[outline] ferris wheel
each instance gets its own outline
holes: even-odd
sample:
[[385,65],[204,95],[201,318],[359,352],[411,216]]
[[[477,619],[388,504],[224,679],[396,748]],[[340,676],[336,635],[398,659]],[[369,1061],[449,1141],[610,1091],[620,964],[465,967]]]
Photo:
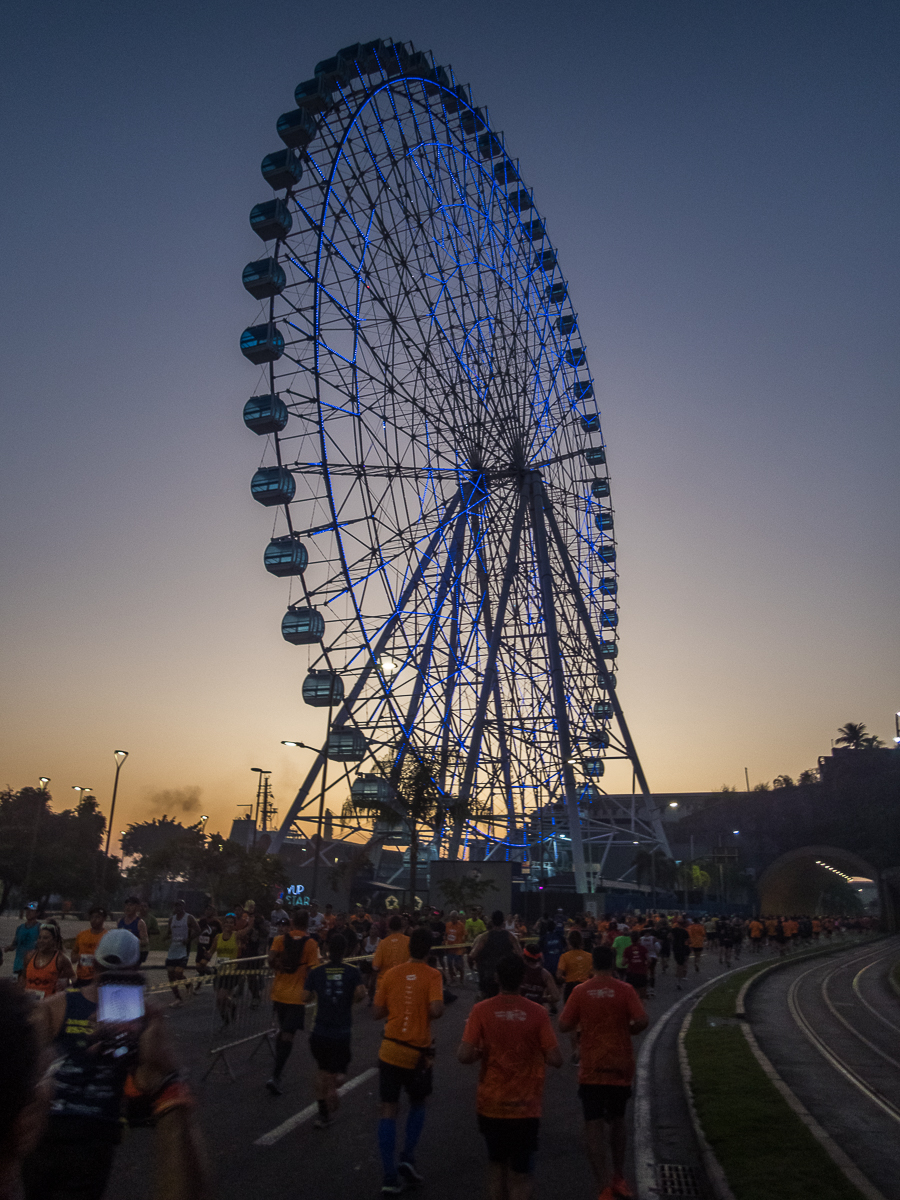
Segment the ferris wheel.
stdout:
[[304,658],[303,701],[330,710],[326,738],[273,843],[275,850],[327,786],[401,808],[393,786],[405,761],[427,764],[443,803],[423,838],[453,857],[474,837],[494,856],[529,857],[533,812],[551,804],[566,815],[577,891],[588,891],[588,865],[616,843],[667,846],[659,817],[650,800],[622,807],[602,792],[605,763],[613,755],[630,759],[643,795],[648,789],[615,692],[619,616],[614,516],[595,389],[577,319],[545,222],[504,139],[451,72],[409,45],[380,40],[351,46],[319,64],[276,125],[284,147],[264,157],[261,174],[277,195],[254,206],[249,223],[266,248],[243,272],[243,286],[261,305],[240,342],[243,355],[261,370],[243,421],[264,443],[251,495],[274,512],[264,569],[287,582],[282,633]]

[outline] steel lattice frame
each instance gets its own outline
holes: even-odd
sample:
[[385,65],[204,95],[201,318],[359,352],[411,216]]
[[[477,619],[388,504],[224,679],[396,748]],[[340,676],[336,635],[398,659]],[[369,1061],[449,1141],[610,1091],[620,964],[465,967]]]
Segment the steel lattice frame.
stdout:
[[[309,665],[340,671],[348,694],[331,727],[356,726],[369,745],[359,770],[409,754],[437,763],[438,782],[449,803],[469,796],[481,819],[422,833],[451,853],[475,830],[505,854],[524,847],[527,815],[539,805],[562,800],[569,815],[577,890],[587,890],[578,811],[592,816],[585,832],[592,843],[667,846],[657,812],[648,799],[628,810],[610,803],[579,769],[593,735],[608,733],[608,754],[631,758],[643,793],[648,790],[611,681],[617,621],[615,562],[605,563],[615,532],[596,528],[595,517],[612,502],[593,499],[590,482],[606,468],[587,466],[583,451],[603,444],[575,313],[531,198],[506,155],[501,133],[486,147],[489,119],[441,68],[400,69],[410,53],[386,43],[375,70],[338,79],[305,152],[304,178],[285,196],[294,220],[291,232],[275,245],[288,285],[264,304],[257,321],[273,321],[285,338],[285,353],[261,371],[260,389],[281,395],[291,414],[286,430],[271,437],[262,462],[290,468],[297,494],[279,513],[274,532],[308,535],[310,565],[289,599],[321,609],[327,623],[323,643],[310,648]],[[276,848],[314,798],[325,753],[320,753],[281,826]],[[599,700],[612,701],[612,721],[592,715]],[[329,787],[347,789],[347,773],[331,769]]]

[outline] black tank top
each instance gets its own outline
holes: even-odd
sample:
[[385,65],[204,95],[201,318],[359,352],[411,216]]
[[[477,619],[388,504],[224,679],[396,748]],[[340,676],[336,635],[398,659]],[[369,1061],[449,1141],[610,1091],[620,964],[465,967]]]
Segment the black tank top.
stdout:
[[492,979],[498,963],[504,956],[513,953],[513,949],[509,933],[503,929],[492,928],[487,932],[485,944],[477,959],[479,977]]
[[523,997],[538,1003],[542,1002],[546,986],[543,974],[543,968],[539,965],[526,965],[523,981],[520,987],[520,993]]
[[118,1126],[120,1121],[126,1070],[118,1060],[89,1052],[95,1031],[96,1003],[87,1000],[80,990],[71,989],[66,992],[66,1011],[62,1026],[54,1044],[54,1050],[64,1059],[55,1074],[55,1096],[50,1110],[53,1117],[71,1117]]

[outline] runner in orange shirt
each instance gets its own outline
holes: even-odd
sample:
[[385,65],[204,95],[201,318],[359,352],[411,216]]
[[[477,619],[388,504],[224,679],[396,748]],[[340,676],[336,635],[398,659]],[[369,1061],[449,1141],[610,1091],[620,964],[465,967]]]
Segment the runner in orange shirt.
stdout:
[[[577,986],[569,999],[559,1020],[559,1031],[563,1033],[581,1030],[581,1059],[579,1075],[579,1093],[584,1115],[587,1150],[600,1192],[599,1200],[613,1200],[634,1195],[624,1177],[626,1138],[625,1113],[635,1069],[632,1038],[648,1026],[647,1015],[633,987],[616,979],[614,973],[615,954],[610,947],[597,947],[593,953],[594,974],[591,979]],[[610,1180],[607,1156],[607,1143],[611,1152],[613,1176]]]
[[[443,979],[439,971],[426,964],[432,946],[430,930],[416,927],[409,938],[409,960],[379,975],[372,1013],[375,1020],[386,1019],[379,1057],[379,1093],[381,1102],[378,1141],[384,1174],[382,1195],[396,1195],[403,1191],[407,1182],[420,1183],[423,1178],[415,1168],[414,1153],[424,1125],[427,1097],[431,1094],[433,1054],[430,1021],[443,1015]],[[396,1160],[396,1131],[400,1094],[405,1088],[410,1105],[406,1123],[404,1147],[398,1164]]]
[[402,933],[402,921],[400,915],[392,915],[388,923],[388,935],[380,941],[376,949],[372,964],[373,970],[381,975],[385,973],[394,966],[404,963],[409,960],[409,937]]
[[499,995],[476,1004],[470,1013],[456,1057],[465,1065],[482,1062],[476,1102],[479,1129],[485,1138],[489,1157],[488,1190],[491,1197],[507,1197],[511,1200],[526,1200],[531,1192],[530,1170],[537,1144],[546,1066],[561,1067],[562,1057],[546,1009],[518,994],[525,972],[525,963],[518,955],[511,954],[500,959],[495,970],[500,987]]
[[761,952],[764,929],[762,922],[757,918],[753,918],[749,923],[748,930],[752,948],[755,953]]
[[268,962],[276,971],[271,991],[273,1010],[279,1026],[279,1033],[275,1045],[275,1064],[273,1074],[265,1085],[273,1095],[281,1095],[281,1075],[292,1050],[295,1034],[304,1027],[305,1011],[304,1002],[306,977],[309,969],[318,965],[320,960],[317,943],[308,933],[309,914],[307,910],[295,909],[291,916],[292,927],[287,934],[275,938],[270,948]]
[[90,928],[77,933],[73,942],[72,961],[76,969],[76,987],[83,987],[93,981],[95,972],[94,961],[98,945],[105,933],[104,924],[107,916],[106,909],[96,906],[89,911]]
[[[561,955],[557,967],[556,978],[563,986],[563,1001],[567,1001],[576,986],[590,978],[593,970],[593,962],[590,954],[583,950],[583,939],[579,930],[572,930],[567,937],[569,949]],[[575,1031],[570,1037],[572,1063],[578,1062],[578,1035]]]
[[59,988],[60,983],[64,978],[70,982],[75,979],[75,971],[67,955],[63,952],[60,933],[57,925],[53,921],[42,923],[35,947],[26,957],[24,976],[24,990],[38,992],[45,998],[52,996]]
[[692,955],[696,972],[700,971],[700,961],[703,951],[706,934],[705,928],[702,923],[695,919],[687,926],[688,942]]

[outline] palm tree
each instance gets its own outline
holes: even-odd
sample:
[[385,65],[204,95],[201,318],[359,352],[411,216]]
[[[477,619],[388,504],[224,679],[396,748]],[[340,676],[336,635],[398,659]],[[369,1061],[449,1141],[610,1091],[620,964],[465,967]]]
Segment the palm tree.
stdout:
[[379,761],[376,765],[381,774],[392,783],[395,800],[391,801],[351,798],[344,810],[358,814],[365,813],[394,823],[399,819],[406,825],[409,837],[411,902],[414,907],[417,882],[417,865],[421,825],[427,824],[438,830],[442,829],[448,816],[466,816],[468,812],[458,812],[456,807],[447,805],[447,799],[441,792],[436,781],[438,772],[437,763],[430,758],[416,755],[410,747],[398,770],[395,758]]
[[865,750],[871,743],[871,739],[866,732],[862,721],[847,721],[847,725],[841,725],[838,731],[840,737],[834,739],[834,745],[845,746],[849,750]]

